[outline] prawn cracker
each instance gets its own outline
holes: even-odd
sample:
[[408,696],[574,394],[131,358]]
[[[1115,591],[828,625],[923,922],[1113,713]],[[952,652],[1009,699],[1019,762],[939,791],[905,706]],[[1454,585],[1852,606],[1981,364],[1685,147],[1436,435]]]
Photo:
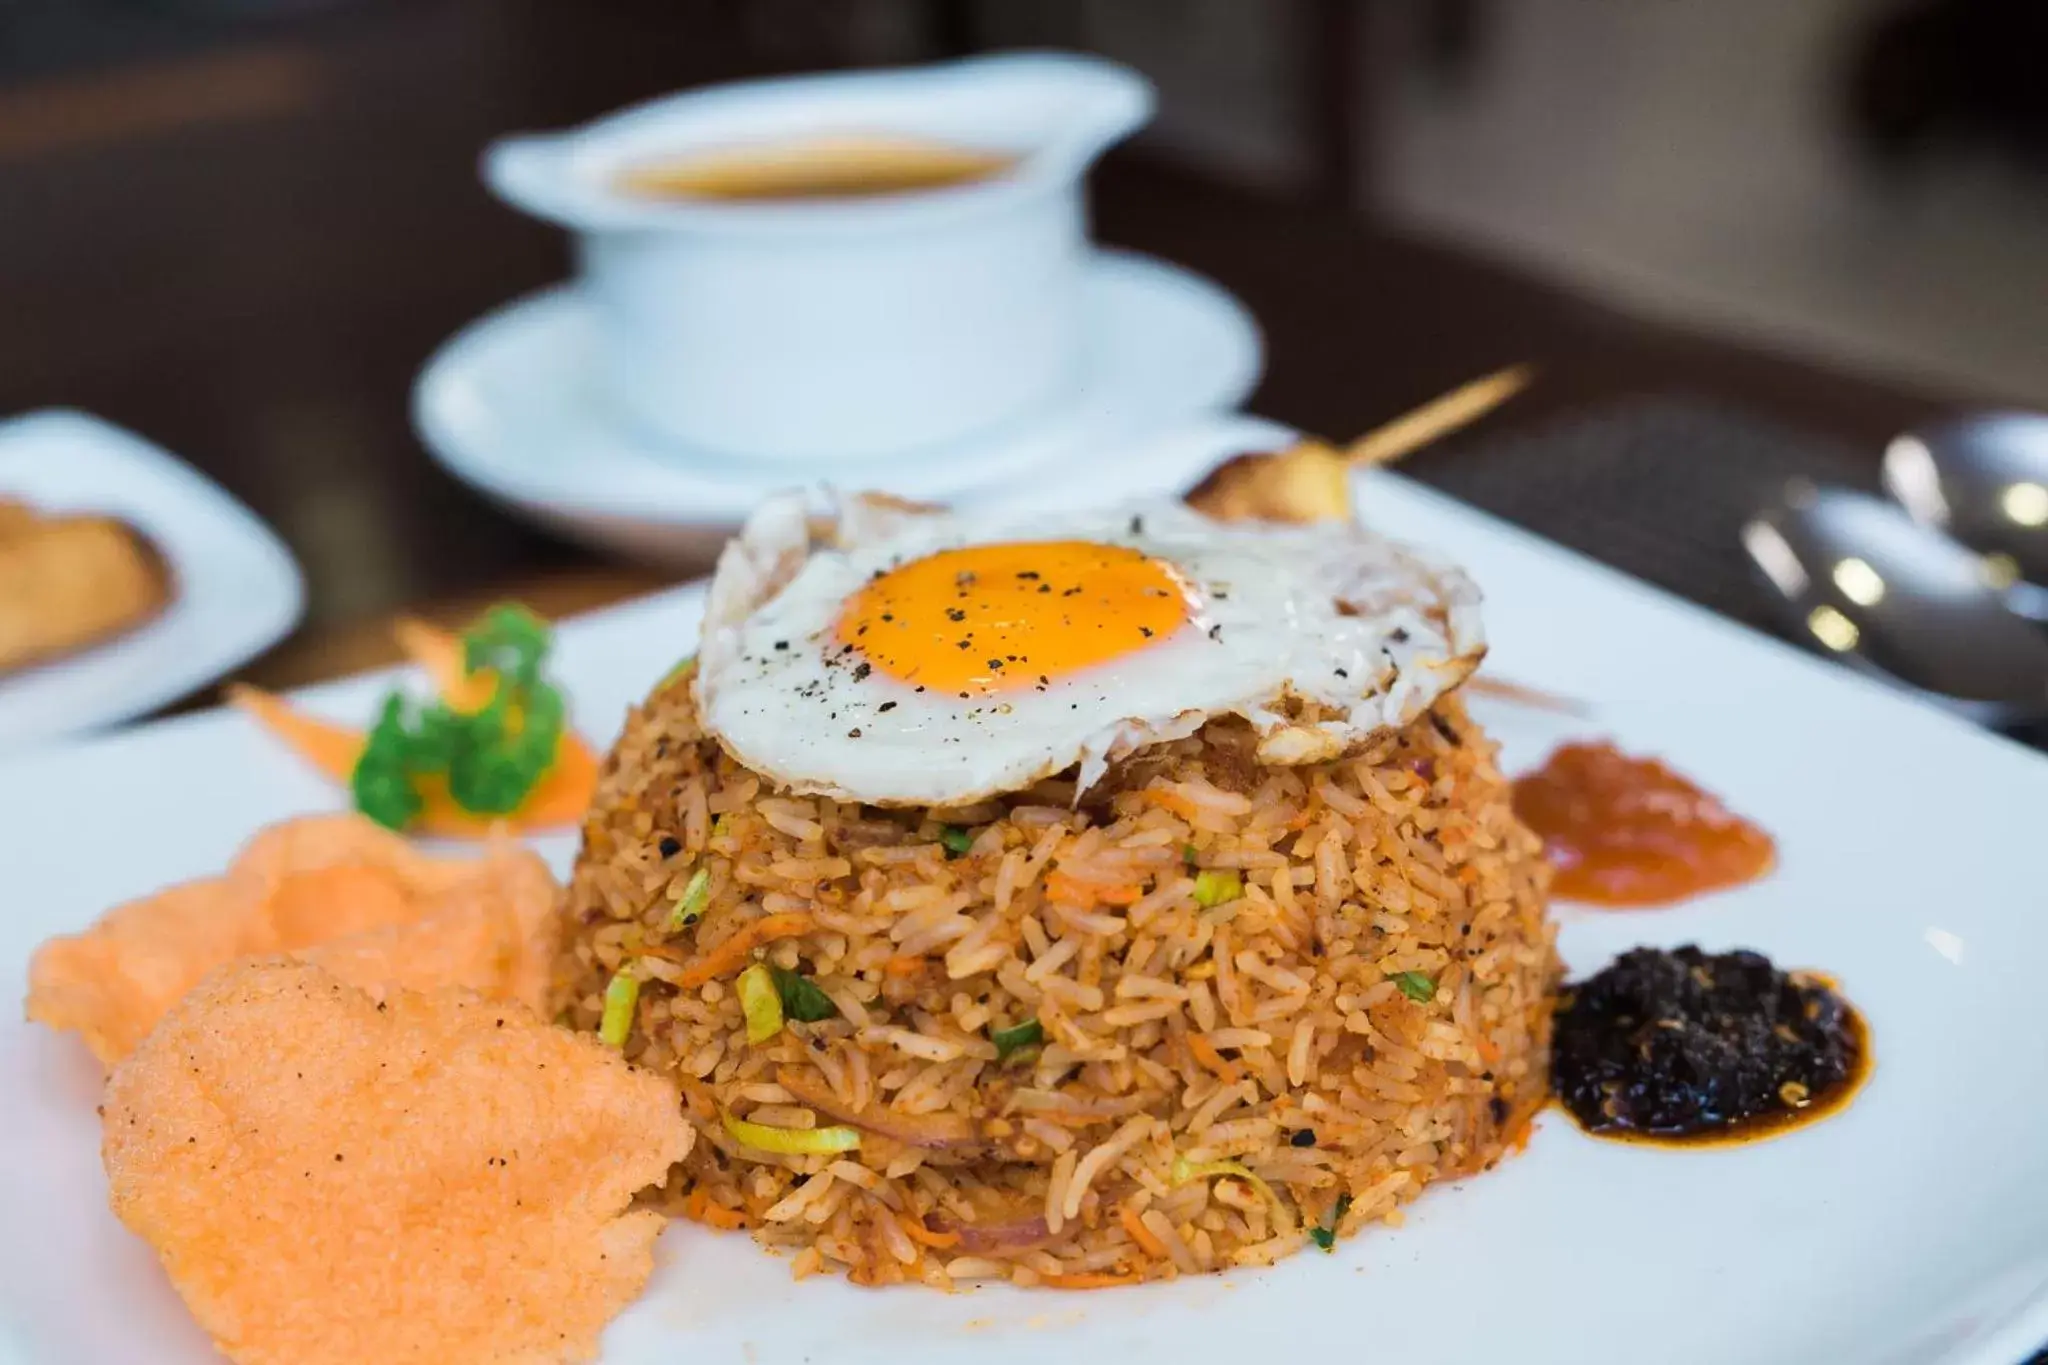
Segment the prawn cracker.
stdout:
[[494,844],[482,858],[442,860],[420,854],[403,838],[358,815],[306,817],[271,827],[251,839],[224,875],[180,885],[116,908],[82,934],[56,938],[39,947],[29,970],[28,1016],[53,1028],[76,1030],[109,1067],[131,1052],[168,1009],[210,971],[239,957],[284,953],[314,957],[351,984],[374,991],[388,984],[420,989],[458,985],[542,1009],[559,927],[557,885],[539,857],[512,844]]
[[530,1365],[590,1358],[604,1326],[638,1294],[651,1273],[661,1214],[628,1210],[635,1193],[660,1182],[695,1139],[669,1082],[631,1066],[592,1039],[546,1024],[522,1008],[460,991],[390,991],[381,1002],[312,964],[277,958],[240,962],[209,977],[113,1073],[106,1092],[104,1154],[114,1212],[153,1247],[194,1316],[236,1365],[448,1365]]

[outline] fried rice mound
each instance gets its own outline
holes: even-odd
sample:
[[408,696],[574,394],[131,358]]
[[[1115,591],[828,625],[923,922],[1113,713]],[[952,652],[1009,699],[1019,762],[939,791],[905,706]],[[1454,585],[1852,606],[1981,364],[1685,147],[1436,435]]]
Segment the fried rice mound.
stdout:
[[[746,1227],[805,1273],[839,1271],[864,1284],[988,1281],[1091,1289],[1260,1263],[1385,1222],[1431,1183],[1488,1169],[1520,1145],[1545,1094],[1550,999],[1558,978],[1540,843],[1515,821],[1492,747],[1453,694],[1412,724],[1341,760],[1291,768],[1259,765],[1250,727],[1230,719],[1133,756],[1085,794],[1063,779],[973,807],[903,811],[792,795],[737,765],[701,727],[686,676],[668,680],[632,715],[604,770],[570,888],[568,942],[556,968],[555,1007],[574,1029],[598,1030],[609,995],[633,1001],[625,1056],[675,1079],[704,1136],[664,1188],[669,1210],[721,1228]],[[737,977],[763,963],[790,1010],[764,1012],[757,981],[754,1039]]]
[[310,963],[275,958],[240,961],[206,978],[112,1074],[105,1096],[103,1152],[115,1214],[153,1247],[194,1316],[236,1365],[542,1365],[594,1356],[601,1328],[637,1295],[652,1271],[652,1245],[665,1220],[628,1204],[689,1151],[693,1135],[666,1080],[628,1067],[610,1049],[543,1022],[520,1006],[450,989],[425,994],[394,988],[380,1000]]

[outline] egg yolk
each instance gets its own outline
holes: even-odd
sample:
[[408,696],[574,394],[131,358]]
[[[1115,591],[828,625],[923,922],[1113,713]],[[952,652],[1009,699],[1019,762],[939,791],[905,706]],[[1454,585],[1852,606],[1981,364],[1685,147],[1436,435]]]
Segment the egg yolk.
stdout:
[[838,641],[856,650],[873,668],[902,682],[938,691],[981,695],[1045,687],[1061,677],[1148,647],[1188,623],[1194,612],[1193,592],[1174,566],[1126,547],[1064,541],[982,545],[944,551],[905,564],[872,580],[846,604],[835,628]]

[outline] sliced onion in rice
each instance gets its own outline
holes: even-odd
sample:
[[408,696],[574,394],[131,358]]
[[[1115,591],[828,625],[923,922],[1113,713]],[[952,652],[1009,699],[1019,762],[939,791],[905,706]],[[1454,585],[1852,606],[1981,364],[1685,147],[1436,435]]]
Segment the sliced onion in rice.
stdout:
[[787,1066],[778,1070],[776,1080],[798,1101],[840,1121],[911,1146],[931,1150],[970,1145],[977,1141],[974,1123],[963,1115],[948,1113],[908,1115],[880,1107],[859,1108],[846,1102],[825,1082]]
[[1216,1177],[1237,1179],[1246,1183],[1264,1198],[1273,1211],[1277,1224],[1285,1225],[1290,1217],[1288,1207],[1269,1183],[1242,1163],[1234,1160],[1217,1160],[1195,1163],[1184,1157],[1176,1157],[1171,1169],[1171,1184],[1178,1186],[1192,1181]]
[[957,1249],[965,1255],[1007,1254],[1030,1249],[1051,1240],[1052,1234],[1043,1216],[1001,1224],[972,1224],[959,1222],[939,1214],[927,1214],[924,1223],[931,1232],[958,1235]]

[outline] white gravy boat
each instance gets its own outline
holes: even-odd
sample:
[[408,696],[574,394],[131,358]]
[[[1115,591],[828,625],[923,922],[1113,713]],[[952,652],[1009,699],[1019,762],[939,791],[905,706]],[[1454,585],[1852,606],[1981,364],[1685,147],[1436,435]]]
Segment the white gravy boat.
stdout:
[[[598,320],[597,382],[619,413],[673,443],[724,456],[816,466],[938,447],[1052,408],[1078,380],[1088,244],[1081,182],[1096,157],[1151,116],[1152,88],[1131,70],[1093,58],[1021,53],[908,70],[796,77],[706,89],[663,98],[562,133],[505,137],[485,153],[486,183],[513,206],[576,231],[581,280]],[[839,136],[908,138],[1014,156],[1000,174],[955,185],[861,198],[764,200],[655,198],[621,188],[620,176],[633,168],[758,144],[772,146]]]

